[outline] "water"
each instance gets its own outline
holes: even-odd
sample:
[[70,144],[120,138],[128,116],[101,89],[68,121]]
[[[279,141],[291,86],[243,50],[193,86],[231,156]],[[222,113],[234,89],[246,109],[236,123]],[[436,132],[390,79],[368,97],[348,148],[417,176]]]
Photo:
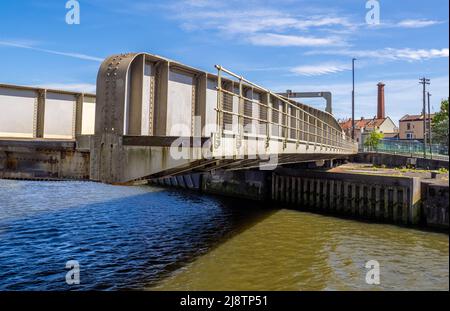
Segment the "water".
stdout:
[[[152,187],[123,187],[81,182],[37,182],[0,180],[0,290],[114,290],[118,289],[233,290],[271,290],[412,289],[448,290],[449,252],[448,235],[414,230],[385,225],[369,224],[293,211],[272,209],[250,202],[226,199]],[[365,262],[372,259],[380,261],[381,285],[370,286],[365,283]],[[81,285],[70,286],[65,283],[66,263],[70,260],[78,260],[81,267]]]

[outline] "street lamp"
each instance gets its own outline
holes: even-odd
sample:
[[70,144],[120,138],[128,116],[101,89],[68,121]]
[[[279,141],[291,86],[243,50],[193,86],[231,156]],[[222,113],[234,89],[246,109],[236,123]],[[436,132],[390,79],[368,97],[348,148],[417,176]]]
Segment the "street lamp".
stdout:
[[352,61],[352,139],[355,139],[355,64],[356,58],[353,58]]

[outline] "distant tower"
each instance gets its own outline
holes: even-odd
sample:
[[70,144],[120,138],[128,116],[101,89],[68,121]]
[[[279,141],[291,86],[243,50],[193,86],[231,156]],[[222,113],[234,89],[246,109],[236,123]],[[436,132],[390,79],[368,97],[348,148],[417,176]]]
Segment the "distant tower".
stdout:
[[385,83],[384,85],[381,81],[379,84],[378,82],[378,99],[377,114],[377,118],[380,119],[384,119],[385,117],[385,96],[384,91]]

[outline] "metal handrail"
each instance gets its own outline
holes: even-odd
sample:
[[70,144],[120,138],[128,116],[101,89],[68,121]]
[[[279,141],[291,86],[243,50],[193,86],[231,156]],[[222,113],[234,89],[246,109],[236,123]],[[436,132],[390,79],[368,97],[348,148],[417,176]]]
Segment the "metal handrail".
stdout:
[[[230,71],[219,65],[215,65],[218,71],[217,98],[217,122],[218,132],[221,133],[224,126],[224,114],[239,117],[239,125],[238,132],[245,119],[256,121],[262,125],[266,125],[267,129],[267,139],[271,138],[269,125],[274,125],[281,129],[281,133],[286,141],[290,139],[297,140],[297,144],[303,142],[336,148],[355,149],[355,142],[334,127],[285,98],[266,89]],[[268,104],[243,96],[243,83],[248,87],[257,88],[271,96],[286,104],[286,109],[278,109],[270,105],[270,99]],[[255,104],[266,109],[267,120],[252,116],[246,115],[243,107],[246,103]],[[238,79],[239,87],[239,95],[222,87],[222,72]],[[223,108],[222,101],[223,94],[238,98],[239,112],[228,111]],[[278,113],[279,117],[277,123],[271,120],[270,115],[274,112]],[[301,137],[310,140],[300,140]],[[290,126],[295,122],[295,127]],[[291,108],[289,113],[287,107]],[[275,136],[281,138],[282,136]],[[291,134],[295,131],[294,135]]]
[[415,151],[408,152],[404,151],[397,151],[380,148],[375,149],[368,147],[363,147],[361,152],[376,153],[390,154],[408,156],[416,158],[431,159],[445,161],[449,161],[449,156],[447,155],[437,154],[433,153],[432,155],[428,154],[425,158],[422,151],[413,152]]

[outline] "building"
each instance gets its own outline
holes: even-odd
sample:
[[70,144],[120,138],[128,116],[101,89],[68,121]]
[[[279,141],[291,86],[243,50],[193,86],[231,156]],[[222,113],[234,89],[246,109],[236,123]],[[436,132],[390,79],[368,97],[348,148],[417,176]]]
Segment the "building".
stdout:
[[[391,118],[385,115],[385,103],[384,86],[386,85],[380,82],[378,85],[378,92],[377,115],[370,119],[362,117],[358,120],[355,120],[355,139],[361,147],[363,144],[365,136],[376,130],[384,134],[385,138],[398,138],[398,134],[399,130],[395,123],[393,122]],[[341,127],[348,136],[351,136],[352,132],[352,118],[340,123]]]
[[[424,115],[422,114],[420,115],[406,115],[399,120],[399,139],[418,140],[424,140]],[[430,119],[427,114],[426,121],[426,134],[428,139],[429,128],[431,124],[431,120],[433,119],[434,115],[433,113]]]

